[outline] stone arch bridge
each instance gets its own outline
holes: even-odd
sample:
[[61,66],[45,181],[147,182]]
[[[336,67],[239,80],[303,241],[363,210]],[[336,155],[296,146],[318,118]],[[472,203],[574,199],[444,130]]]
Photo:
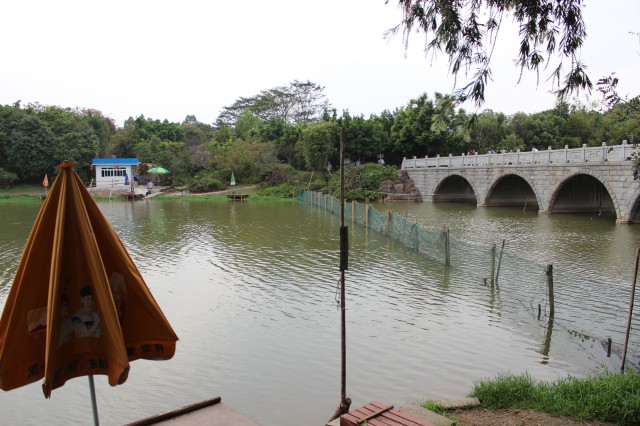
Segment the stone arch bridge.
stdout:
[[404,159],[400,170],[407,173],[423,200],[438,202],[470,202],[480,206],[523,206],[527,208],[537,208],[540,213],[593,212],[615,215],[617,223],[640,223],[640,180],[634,179],[636,149],[625,142],[620,145],[577,148],[526,152],[508,152],[475,155]]

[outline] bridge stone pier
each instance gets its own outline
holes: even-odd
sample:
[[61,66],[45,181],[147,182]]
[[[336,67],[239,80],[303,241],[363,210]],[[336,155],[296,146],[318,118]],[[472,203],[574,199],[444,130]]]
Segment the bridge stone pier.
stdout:
[[477,155],[403,159],[401,170],[405,170],[421,194],[423,200],[435,202],[471,202],[480,207],[495,206],[521,206],[525,208],[536,208],[541,213],[586,212],[615,215],[617,223],[640,223],[640,180],[634,179],[636,149],[625,142],[619,145],[592,147],[553,150],[518,152],[506,152]]

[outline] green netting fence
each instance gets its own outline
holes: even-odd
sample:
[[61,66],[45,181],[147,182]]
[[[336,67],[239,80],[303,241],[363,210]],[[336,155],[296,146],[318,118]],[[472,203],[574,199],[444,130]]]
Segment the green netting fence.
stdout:
[[[447,229],[437,230],[426,229],[409,218],[391,210],[381,212],[375,209],[372,205],[359,203],[355,201],[345,202],[344,208],[345,222],[355,223],[385,235],[429,257],[447,264],[450,262],[450,237]],[[318,192],[304,191],[297,196],[299,200],[329,211],[336,215],[340,215],[340,200],[336,197]]]
[[[457,270],[463,270],[465,279],[480,286],[496,287],[496,300],[504,311],[509,311],[516,317],[525,316],[540,320],[551,318],[551,305],[555,307],[554,328],[561,327],[574,334],[587,335],[595,341],[605,342],[612,336],[614,340],[614,348],[621,349],[625,330],[628,294],[624,292],[605,300],[591,296],[602,291],[603,286],[615,287],[620,285],[611,278],[578,276],[571,270],[555,269],[551,279],[556,281],[553,302],[549,292],[548,266],[501,249],[499,242],[496,247],[455,240],[446,228],[437,229],[425,227],[410,218],[390,209],[382,212],[369,204],[349,201],[344,204],[345,225],[355,223],[386,236],[419,253],[430,259]],[[340,199],[330,195],[308,191],[298,194],[298,200],[340,216]],[[631,334],[632,351],[637,365],[640,356],[640,333]],[[633,330],[640,330],[640,317],[636,315],[633,321]]]

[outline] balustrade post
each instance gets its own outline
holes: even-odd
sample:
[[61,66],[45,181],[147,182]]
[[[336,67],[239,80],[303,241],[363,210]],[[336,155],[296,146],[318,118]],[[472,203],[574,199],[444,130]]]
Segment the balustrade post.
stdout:
[[601,152],[602,156],[601,161],[603,164],[606,160],[606,153],[607,155],[606,148],[606,142],[603,142],[602,145]]
[[582,149],[582,162],[586,162],[587,161],[586,158],[586,149],[587,145],[585,144],[583,144]]
[[440,164],[439,159],[440,161],[440,157],[439,153],[436,157],[436,167],[439,167]]
[[502,156],[501,163],[504,167],[505,164],[505,160],[504,158],[505,154],[505,150],[501,150]]
[[515,163],[516,165],[520,165],[520,151],[521,150],[517,149],[516,154],[516,159]]
[[552,163],[551,159],[552,149],[550,145],[548,148],[547,164],[551,164]]
[[487,159],[488,165],[490,168],[492,164],[491,163],[491,153],[490,149],[487,153]]
[[568,145],[565,145],[564,150],[564,163],[566,164],[568,161]]
[[406,157],[403,157],[402,163],[401,165],[401,169],[405,169],[405,165]]
[[476,151],[474,154],[475,166],[478,166],[478,154]]
[[452,167],[452,154],[449,154],[449,167]]
[[626,152],[627,145],[627,141],[625,140],[623,140],[622,147],[622,161],[626,161],[627,157]]
[[414,169],[417,168],[417,160],[416,156],[413,156],[413,167]]

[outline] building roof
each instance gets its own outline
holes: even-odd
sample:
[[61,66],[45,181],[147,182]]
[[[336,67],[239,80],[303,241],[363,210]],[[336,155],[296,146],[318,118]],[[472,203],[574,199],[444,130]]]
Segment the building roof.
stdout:
[[106,166],[116,165],[120,166],[133,165],[137,165],[141,162],[136,158],[95,158],[91,161],[93,165]]

